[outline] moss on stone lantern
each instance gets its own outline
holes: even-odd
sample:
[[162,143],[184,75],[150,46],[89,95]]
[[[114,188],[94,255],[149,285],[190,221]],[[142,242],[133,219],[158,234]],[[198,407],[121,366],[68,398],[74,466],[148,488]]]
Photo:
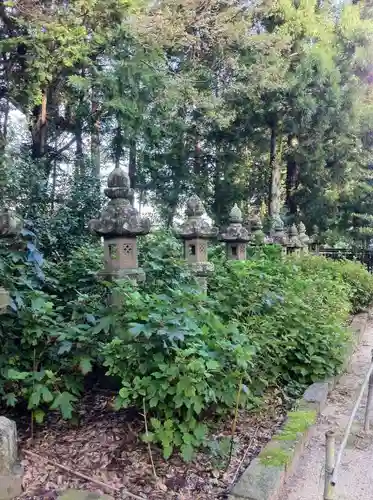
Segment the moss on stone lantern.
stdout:
[[299,239],[301,243],[302,247],[301,249],[301,253],[304,254],[308,253],[309,249],[310,239],[306,231],[306,228],[303,222],[300,222],[298,226]]
[[254,246],[263,244],[265,239],[265,235],[263,231],[263,225],[261,217],[259,214],[255,214],[249,219],[249,223],[251,230],[250,241],[250,245]]
[[320,239],[319,229],[317,225],[314,225],[312,235],[310,239],[310,243],[311,249],[314,253],[318,254],[319,253]]
[[300,242],[299,237],[298,230],[295,224],[293,224],[289,229],[289,235],[287,247],[287,253],[299,255],[302,247],[302,243]]
[[[0,211],[0,239],[5,240],[8,245],[12,246],[13,240],[15,238],[21,233],[23,226],[23,222],[21,218],[16,215],[13,211],[4,209],[5,210]],[[10,303],[10,299],[9,294],[4,287],[0,285],[0,314],[5,312]]]
[[7,308],[10,304],[10,300],[9,293],[3,288],[5,287],[0,286],[0,314],[4,313]]
[[272,216],[272,237],[271,235],[272,243],[275,244],[280,245],[282,249],[282,255],[286,255],[289,241],[288,236],[286,233],[284,223],[279,215]]
[[138,281],[144,280],[145,276],[144,272],[138,265],[137,237],[143,235],[150,233],[150,220],[146,218],[141,218],[138,212],[132,205],[133,191],[130,187],[128,175],[121,168],[115,168],[110,174],[108,178],[105,194],[110,200],[107,205],[103,210],[99,219],[94,219],[90,221],[89,226],[90,230],[96,234],[104,238],[104,248],[105,270],[103,274],[109,279],[116,279],[127,278]]
[[184,244],[184,256],[196,277],[198,282],[203,290],[207,291],[207,278],[209,274],[213,272],[214,268],[213,264],[208,261],[208,240],[217,236],[219,230],[215,227],[212,227],[210,223],[203,217],[205,212],[202,202],[198,196],[194,195],[187,200],[186,215],[187,217],[185,221],[176,231],[177,236],[183,240]]
[[230,223],[224,232],[220,235],[220,239],[226,243],[226,252],[228,260],[246,260],[246,254],[247,244],[250,240],[250,236],[249,232],[242,224],[242,213],[239,207],[235,204],[230,213],[229,218]]

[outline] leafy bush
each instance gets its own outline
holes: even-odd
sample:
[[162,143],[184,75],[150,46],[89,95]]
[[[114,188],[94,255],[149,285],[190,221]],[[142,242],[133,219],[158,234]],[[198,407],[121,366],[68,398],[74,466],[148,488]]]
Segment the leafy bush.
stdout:
[[[161,445],[165,458],[178,448],[186,460],[190,459],[195,448],[205,444],[212,418],[228,413],[234,408],[239,394],[241,406],[255,405],[268,386],[279,385],[295,395],[307,384],[335,373],[342,363],[350,337],[345,326],[350,310],[359,310],[371,301],[373,290],[373,279],[362,266],[347,262],[335,262],[313,256],[280,258],[276,247],[260,247],[247,262],[227,262],[224,256],[224,247],[218,244],[209,251],[216,270],[209,281],[209,298],[200,295],[189,269],[181,257],[181,243],[168,232],[156,232],[140,243],[140,261],[147,273],[146,283],[136,286],[128,282],[101,283],[97,274],[102,267],[102,249],[100,245],[86,244],[74,250],[60,262],[46,262],[36,248],[33,234],[26,230],[24,243],[18,249],[0,248],[1,283],[11,291],[12,307],[1,319],[0,328],[0,397],[10,406],[24,401],[39,423],[49,409],[58,409],[64,418],[72,417],[75,402],[83,389],[84,378],[94,366],[105,367],[108,374],[120,379],[121,387],[116,402],[117,408],[132,406],[147,414],[150,432],[143,439]],[[109,288],[120,300],[116,307],[106,307]]]
[[218,305],[217,310],[223,319],[234,319],[249,332],[249,336],[256,349],[255,365],[257,370],[255,378],[258,390],[272,383],[284,384],[294,388],[301,387],[335,373],[343,361],[345,349],[349,339],[347,331],[343,326],[347,319],[350,306],[348,299],[349,288],[344,283],[342,279],[326,273],[320,275],[303,273],[299,259],[290,258],[285,261],[263,258],[244,262],[229,262],[218,268],[210,282],[210,293]]
[[182,244],[170,231],[162,230],[150,234],[147,238],[140,239],[139,248],[139,262],[146,273],[146,281],[142,287],[146,291],[153,293],[157,292],[161,293],[171,289],[176,289],[184,284],[193,285],[195,282],[188,266],[183,257]]
[[[140,408],[144,406],[149,411],[151,432],[145,439],[162,445],[164,456],[169,457],[175,447],[180,447],[184,459],[190,459],[194,448],[202,444],[206,437],[207,428],[202,418],[212,406],[219,412],[233,407],[240,384],[251,385],[250,374],[253,356],[253,347],[247,335],[238,329],[238,325],[234,323],[223,323],[217,315],[212,312],[210,303],[195,293],[194,289],[182,289],[171,292],[167,295],[149,295],[122,288],[123,305],[114,313],[113,324],[115,338],[104,347],[105,364],[110,375],[119,376],[123,382],[117,401],[117,407],[133,406]],[[247,390],[243,399],[247,400],[251,394]]]
[[344,283],[348,285],[349,289],[349,297],[352,307],[351,311],[356,313],[367,307],[373,301],[373,275],[360,263],[346,260],[336,261],[318,256],[306,256],[300,262],[302,272],[306,275],[316,273],[320,276],[321,272],[325,276],[331,276],[337,279],[342,279]]
[[57,262],[44,261],[43,269],[46,275],[42,285],[43,291],[53,296],[55,304],[63,311],[64,317],[68,319],[75,318],[85,312],[87,316],[94,313],[97,308],[106,303],[107,290],[106,284],[101,281],[99,277],[99,273],[102,269],[103,264],[103,248],[98,244],[86,244],[72,251],[71,255]]
[[341,263],[335,263],[337,271],[339,272],[344,282],[350,285],[350,292],[349,296],[352,307],[352,312],[356,313],[369,306],[373,299],[373,277],[363,265],[349,261],[345,261]]
[[13,406],[18,402],[25,402],[37,421],[41,422],[47,409],[59,409],[65,418],[70,418],[73,410],[73,404],[83,387],[83,378],[91,369],[93,360],[98,356],[98,336],[92,327],[96,320],[92,313],[99,310],[100,297],[93,294],[88,295],[80,294],[73,305],[68,303],[70,290],[65,276],[65,286],[59,290],[59,283],[55,277],[49,279],[62,294],[66,290],[65,303],[56,296],[44,291],[46,278],[43,257],[37,250],[31,239],[33,235],[28,231],[26,235],[28,240],[19,242],[19,250],[11,250],[3,245],[0,249],[1,284],[7,287],[11,295],[11,308],[1,316],[0,329],[0,340],[2,347],[0,358],[0,397],[9,405]]

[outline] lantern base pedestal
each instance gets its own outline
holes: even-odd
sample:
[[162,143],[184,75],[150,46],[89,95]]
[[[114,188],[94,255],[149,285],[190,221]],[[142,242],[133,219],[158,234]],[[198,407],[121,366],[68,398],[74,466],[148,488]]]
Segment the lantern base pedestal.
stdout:
[[6,310],[10,304],[10,299],[9,294],[4,288],[0,286],[0,314],[6,311]]
[[214,264],[210,262],[197,262],[195,263],[191,263],[189,264],[192,271],[195,276],[200,277],[206,277],[214,272]]
[[145,281],[145,277],[146,277],[145,273],[142,268],[129,268],[127,269],[123,269],[116,271],[111,271],[107,270],[100,273],[100,278],[109,281],[121,280],[126,279],[137,282],[141,282]]
[[[135,268],[131,269],[123,269],[119,271],[104,271],[99,273],[99,278],[103,281],[108,281],[110,282],[118,280],[126,280],[130,281],[135,284],[141,282],[145,281],[146,276],[144,271],[140,268]],[[108,305],[113,306],[121,306],[122,300],[119,290],[113,290],[107,299]]]
[[199,262],[197,263],[189,263],[190,267],[195,277],[196,281],[204,294],[207,294],[207,282],[208,276],[212,274],[214,270],[214,264],[209,262]]

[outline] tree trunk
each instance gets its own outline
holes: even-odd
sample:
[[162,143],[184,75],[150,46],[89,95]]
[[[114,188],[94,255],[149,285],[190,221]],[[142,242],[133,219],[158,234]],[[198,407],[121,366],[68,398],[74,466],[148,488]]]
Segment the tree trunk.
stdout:
[[275,215],[279,214],[280,210],[281,181],[281,165],[279,160],[277,156],[277,142],[278,138],[276,125],[271,125],[270,152],[270,164],[271,180],[269,198],[269,216],[272,217]]
[[136,140],[132,139],[130,142],[129,157],[129,170],[128,170],[130,182],[130,187],[133,189],[137,188],[136,187],[137,165],[137,157]]
[[10,103],[8,99],[6,99],[5,104],[3,110],[3,119],[1,120],[0,141],[0,154],[4,154],[5,149],[7,140],[8,125],[10,108]]
[[118,125],[116,129],[116,130],[113,147],[115,168],[119,168],[120,166],[120,161],[122,154],[122,131],[120,126]]
[[100,177],[100,159],[101,161],[100,154],[100,123],[98,117],[98,104],[95,100],[94,96],[94,92],[93,90],[92,105],[92,113],[94,122],[92,127],[91,134],[91,161],[93,168],[93,174],[98,180]]
[[170,204],[167,213],[166,228],[169,229],[173,227],[175,215],[176,215],[177,204]]
[[[288,155],[287,164],[286,187],[286,203],[288,210],[291,215],[296,215],[298,207],[295,199],[295,195],[299,182],[299,168],[292,154]],[[288,141],[288,145],[291,145],[292,136],[289,136]]]
[[[212,206],[216,223],[220,226],[223,216],[224,210],[229,210],[229,207],[225,207],[225,203],[224,194],[222,188],[222,183],[224,184],[224,180],[222,181],[222,175],[219,151],[219,147],[216,145],[215,163],[214,182],[213,186],[214,194],[214,200]],[[223,206],[221,205],[223,200]]]
[[32,155],[33,159],[39,159],[43,158],[46,152],[47,136],[47,92],[48,91],[44,90],[42,96],[42,101],[41,105],[36,106],[33,111],[33,121],[31,129],[32,139]]
[[82,177],[84,174],[85,169],[84,166],[83,142],[82,129],[82,123],[80,119],[77,119],[76,123],[75,136],[76,141],[75,162],[76,170]]
[[[52,184],[51,201],[51,205],[50,210],[52,216],[54,214],[55,206],[56,194],[57,174],[57,157],[55,157],[53,161],[52,178]],[[57,137],[55,140],[55,150],[57,150]]]

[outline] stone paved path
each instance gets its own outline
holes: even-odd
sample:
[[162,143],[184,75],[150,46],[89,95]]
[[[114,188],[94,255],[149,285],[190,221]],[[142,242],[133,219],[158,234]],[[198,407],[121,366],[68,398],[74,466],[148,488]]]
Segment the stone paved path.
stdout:
[[[280,500],[323,500],[323,475],[325,451],[325,432],[331,428],[337,432],[337,452],[352,410],[369,367],[373,345],[373,321],[370,321],[366,330],[363,341],[354,356],[349,370],[341,379],[336,388],[331,395],[316,427],[315,432],[308,445],[292,477],[290,477]],[[362,433],[366,398],[365,394],[358,412],[353,429],[353,434],[344,453],[335,492],[335,500],[373,500],[373,432],[367,436]],[[373,428],[373,413],[371,427]]]

